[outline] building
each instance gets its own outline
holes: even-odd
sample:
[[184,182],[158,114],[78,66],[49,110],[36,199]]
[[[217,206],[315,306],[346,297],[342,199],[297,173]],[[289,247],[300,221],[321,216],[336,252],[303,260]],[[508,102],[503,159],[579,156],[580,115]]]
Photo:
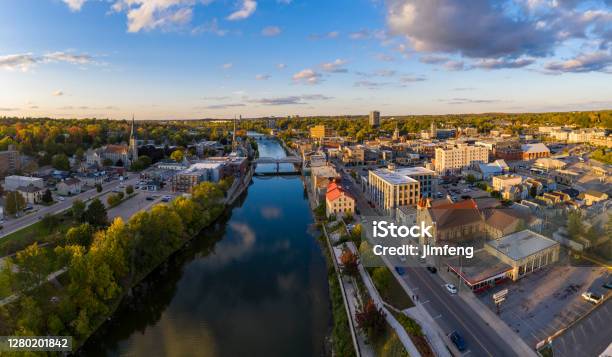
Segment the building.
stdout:
[[355,200],[344,188],[340,186],[335,182],[331,182],[327,187],[327,191],[325,196],[326,206],[326,215],[352,216],[355,212]]
[[485,250],[490,254],[496,257],[502,262],[512,267],[507,273],[507,276],[514,281],[519,279],[532,272],[540,269],[559,260],[560,244],[553,240],[530,230],[524,230],[519,232],[513,233],[497,240],[493,240],[485,243]]
[[419,181],[413,178],[396,171],[392,169],[379,169],[369,171],[368,182],[368,195],[371,201],[375,203],[380,208],[385,210],[390,213],[395,211],[395,208],[402,206],[409,206],[416,205],[420,198],[420,188]]
[[589,190],[587,191],[579,194],[578,199],[584,201],[585,205],[589,206],[593,204],[598,202],[607,200],[609,196],[605,193],[593,190]]
[[8,149],[4,151],[0,151],[0,177],[3,177],[8,174],[13,174],[21,169],[21,162],[20,155],[19,151],[15,150],[11,144]]
[[439,200],[423,200],[417,207],[417,222],[423,221],[427,225],[433,226],[432,233],[433,237],[426,241],[422,239],[421,244],[456,244],[484,237],[485,232],[484,225],[484,218],[475,200],[471,199],[454,202],[449,199],[441,199]]
[[130,134],[128,145],[128,150],[129,164],[125,165],[125,167],[129,167],[130,166],[132,162],[136,161],[138,158],[138,142],[137,138],[136,131],[134,116],[133,115],[132,120]]
[[460,172],[462,169],[467,168],[479,163],[489,163],[489,153],[487,148],[483,147],[460,144],[451,147],[441,148],[435,148],[435,155],[434,166],[437,173],[442,175]]
[[354,165],[352,166],[364,165],[366,160],[365,156],[366,154],[366,149],[364,145],[357,145],[353,146],[349,146],[344,148],[342,158],[342,162],[346,165]]
[[311,173],[312,188],[315,195],[317,205],[323,198],[325,194],[330,183],[334,182],[340,176],[336,170],[333,166],[318,166],[312,168]]
[[82,187],[82,181],[77,178],[67,178],[57,184],[57,194],[65,196],[75,195],[81,193]]
[[329,137],[333,137],[335,133],[332,129],[322,124],[321,125],[317,125],[310,128],[310,137],[313,139],[322,140]]
[[477,170],[481,173],[481,178],[486,180],[493,176],[503,174],[509,171],[509,167],[503,159],[498,159],[491,163],[479,164],[477,166]]
[[539,168],[547,171],[551,170],[564,169],[567,164],[564,162],[560,160],[551,158],[539,158],[534,162],[533,167]]
[[492,181],[492,186],[494,190],[501,192],[509,190],[512,187],[520,185],[522,182],[522,177],[517,175],[508,174],[508,175],[493,176]]
[[45,186],[44,182],[42,178],[23,176],[14,175],[5,177],[4,190],[7,191],[16,191],[18,187],[23,186],[23,187],[32,186],[37,187],[43,189]]
[[380,112],[378,111],[371,111],[369,114],[369,122],[370,126],[375,127],[379,127],[380,125]]
[[200,162],[191,165],[188,169],[181,171],[172,177],[172,192],[190,192],[196,186],[202,182],[218,182],[222,175],[220,174],[222,163],[216,162]]
[[550,151],[546,145],[542,143],[536,143],[532,144],[525,144],[521,145],[522,155],[522,160],[534,160],[540,158],[545,158],[550,156]]
[[36,204],[42,201],[42,197],[47,189],[36,186],[29,184],[31,185],[17,187],[15,191],[19,192],[24,198],[27,203],[32,204]]

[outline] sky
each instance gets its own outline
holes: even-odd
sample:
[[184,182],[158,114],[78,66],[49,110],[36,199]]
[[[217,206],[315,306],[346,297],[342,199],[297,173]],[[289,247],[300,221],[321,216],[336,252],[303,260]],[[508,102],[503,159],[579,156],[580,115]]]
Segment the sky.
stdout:
[[174,119],[217,118],[301,115],[356,115],[379,109],[383,115],[594,110],[612,108],[612,0],[526,0],[504,1],[474,0],[77,0],[1,0],[0,5],[0,115],[69,118],[97,117],[101,118]]

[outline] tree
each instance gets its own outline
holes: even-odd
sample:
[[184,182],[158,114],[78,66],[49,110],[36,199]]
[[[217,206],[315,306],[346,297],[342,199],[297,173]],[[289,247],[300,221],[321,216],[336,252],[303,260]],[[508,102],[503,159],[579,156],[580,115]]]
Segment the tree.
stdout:
[[22,194],[16,191],[7,192],[6,197],[5,207],[6,211],[9,215],[15,215],[20,212],[26,207],[26,203],[25,199]]
[[380,293],[384,295],[384,292],[388,291],[392,281],[393,276],[389,270],[385,267],[378,267],[374,269],[372,275],[372,279],[377,289]]
[[125,191],[127,195],[132,195],[130,194],[134,193],[134,187],[132,185],[128,185],[125,190]]
[[51,266],[49,257],[47,255],[45,250],[40,248],[36,242],[16,254],[15,263],[18,267],[17,279],[19,287],[21,291],[37,286],[45,280],[49,272],[50,266]]
[[537,187],[536,185],[532,185],[530,189],[530,196],[534,198],[537,196],[537,191],[538,193]]
[[71,209],[73,218],[77,221],[81,221],[84,213],[86,209],[86,204],[82,201],[79,199],[75,199],[73,202],[72,207]]
[[348,248],[344,248],[342,253],[340,257],[340,261],[342,266],[342,270],[344,274],[355,277],[358,273],[358,259],[357,255],[352,253]]
[[107,200],[107,204],[112,207],[113,207],[119,204],[121,200],[121,198],[116,194],[112,194],[108,196]]
[[89,223],[84,223],[75,227],[71,227],[67,232],[65,237],[67,244],[74,245],[78,245],[86,247],[89,247],[93,239],[93,229]]
[[46,203],[52,203],[53,201],[53,199],[51,191],[48,188],[44,193],[42,197],[42,201]]
[[53,156],[52,160],[52,164],[53,168],[58,169],[56,170],[69,171],[70,169],[70,165],[68,157],[64,154],[57,154]]
[[362,229],[362,225],[359,223],[357,223],[354,227],[351,233],[351,239],[358,247],[361,241]]
[[176,150],[172,152],[170,158],[175,161],[178,162],[179,162],[183,161],[184,157],[184,154],[182,150]]
[[41,221],[43,226],[50,232],[59,225],[60,221],[58,217],[54,215],[50,214],[46,213],[48,214],[45,214]]
[[96,197],[89,205],[84,213],[83,217],[86,222],[95,227],[105,227],[108,223],[107,212],[105,207],[101,201]]
[[576,239],[581,236],[584,232],[584,226],[582,220],[582,216],[580,211],[572,211],[568,213],[567,228],[568,234],[571,239]]
[[377,308],[374,302],[370,298],[356,313],[355,315],[359,329],[366,334],[371,341],[373,341],[383,333],[386,324],[385,314],[382,308]]
[[94,186],[96,187],[96,191],[99,193],[103,190],[102,185],[99,183],[98,183]]
[[112,160],[108,158],[104,159],[102,163],[104,167],[105,166],[113,166],[113,164],[114,164]]

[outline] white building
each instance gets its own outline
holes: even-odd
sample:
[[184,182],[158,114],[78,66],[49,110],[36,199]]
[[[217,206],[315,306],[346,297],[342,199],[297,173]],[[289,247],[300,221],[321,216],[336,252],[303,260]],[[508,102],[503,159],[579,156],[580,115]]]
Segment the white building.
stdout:
[[18,187],[22,187],[33,186],[41,189],[45,187],[43,178],[23,176],[13,175],[5,177],[4,189],[7,191],[16,191]]
[[489,163],[489,151],[486,147],[472,146],[464,144],[459,144],[451,147],[441,148],[435,148],[435,171],[439,174],[457,173],[464,169],[479,163]]

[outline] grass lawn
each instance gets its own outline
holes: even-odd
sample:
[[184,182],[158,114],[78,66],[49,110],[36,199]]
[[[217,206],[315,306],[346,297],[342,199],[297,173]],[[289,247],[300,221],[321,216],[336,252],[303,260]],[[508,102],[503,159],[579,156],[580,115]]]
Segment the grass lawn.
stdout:
[[71,218],[67,217],[63,214],[60,214],[60,221],[57,227],[54,227],[51,231],[45,227],[42,221],[37,222],[12,233],[0,239],[0,256],[7,256],[25,248],[35,242],[42,243],[49,242],[58,236],[62,236],[65,231],[74,224]]
[[[386,266],[373,268],[368,268],[368,271],[379,293],[384,301],[399,310],[403,310],[414,306],[414,304],[408,295]],[[385,278],[377,278],[382,275]]]

